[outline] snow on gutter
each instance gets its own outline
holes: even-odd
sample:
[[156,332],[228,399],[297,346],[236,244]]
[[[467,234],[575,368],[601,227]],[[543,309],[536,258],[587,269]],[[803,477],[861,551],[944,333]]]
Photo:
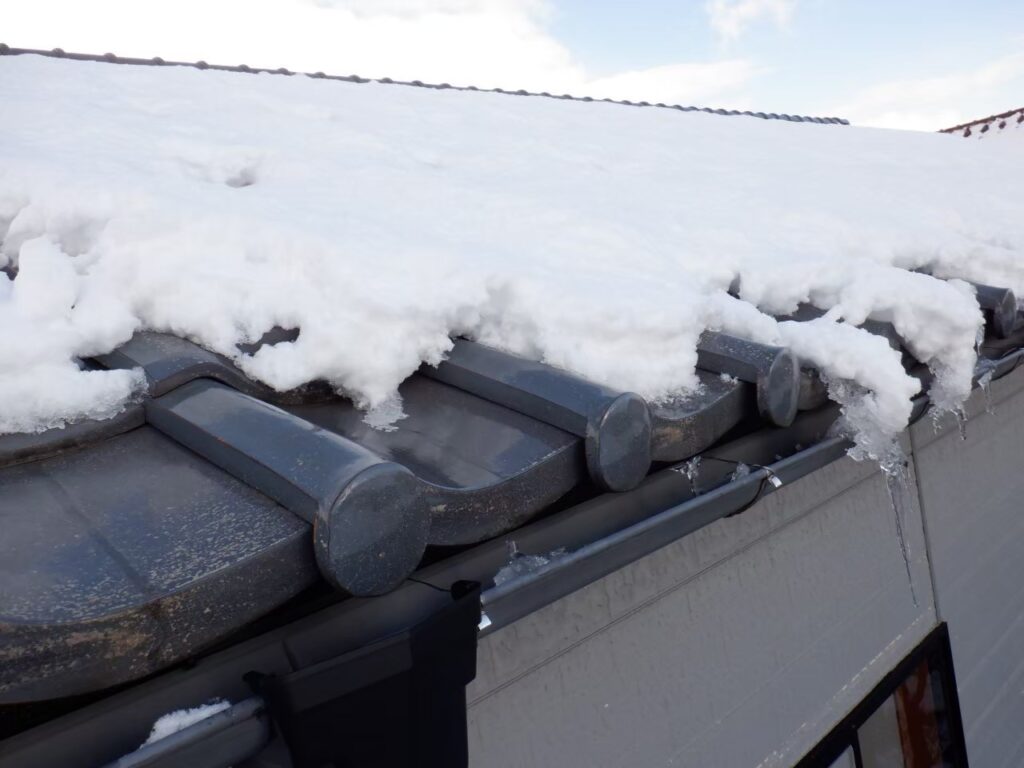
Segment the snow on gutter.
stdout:
[[[914,355],[937,373],[932,398],[942,408],[955,409],[969,392],[982,317],[970,287],[954,277],[1024,289],[1024,221],[1016,204],[1024,158],[933,134],[721,117],[717,115],[506,95],[181,68],[132,66],[21,55],[0,57],[0,96],[6,112],[0,131],[0,264],[16,279],[0,276],[0,432],[29,432],[118,412],[143,386],[138,373],[81,369],[75,360],[109,351],[143,327],[183,335],[234,359],[247,374],[281,390],[323,378],[367,408],[396,413],[396,386],[421,364],[441,361],[456,335],[465,335],[655,400],[694,388],[697,338],[707,327],[790,348],[825,374],[852,423],[861,452],[881,459],[908,420],[918,384],[885,341],[855,326],[869,318],[892,322]],[[302,329],[297,339],[244,354],[237,348],[275,326]],[[828,311],[822,319],[801,323],[776,321],[804,302]]]

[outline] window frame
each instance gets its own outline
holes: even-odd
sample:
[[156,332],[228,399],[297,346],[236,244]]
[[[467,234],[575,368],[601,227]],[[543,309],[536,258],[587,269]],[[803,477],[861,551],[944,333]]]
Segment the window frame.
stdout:
[[946,622],[940,622],[918,646],[885,675],[879,684],[836,726],[798,762],[796,768],[830,768],[848,748],[852,748],[856,767],[863,768],[863,761],[858,738],[858,731],[868,719],[907,679],[923,661],[927,661],[929,669],[938,673],[946,708],[950,741],[949,750],[954,768],[968,768],[968,760],[948,629]]

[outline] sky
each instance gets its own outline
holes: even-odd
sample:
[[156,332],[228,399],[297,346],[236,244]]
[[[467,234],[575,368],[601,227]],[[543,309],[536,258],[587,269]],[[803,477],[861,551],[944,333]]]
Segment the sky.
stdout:
[[934,130],[1024,106],[1024,1],[1012,0],[641,0],[630,2],[603,0],[0,0],[0,41],[12,46],[186,60],[427,81],[794,114],[844,117],[856,124],[899,129]]

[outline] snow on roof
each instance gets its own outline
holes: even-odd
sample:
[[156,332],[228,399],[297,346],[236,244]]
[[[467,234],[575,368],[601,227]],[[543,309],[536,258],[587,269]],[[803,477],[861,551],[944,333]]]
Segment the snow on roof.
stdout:
[[[0,100],[6,106],[0,145],[0,262],[17,278],[0,280],[0,433],[45,429],[71,420],[112,415],[143,386],[137,373],[81,369],[78,360],[110,350],[144,327],[182,335],[235,359],[244,372],[281,390],[323,378],[369,409],[394,408],[396,386],[422,363],[442,360],[456,334],[468,336],[655,399],[695,387],[696,340],[707,327],[789,347],[828,377],[853,422],[863,451],[878,457],[907,420],[918,385],[885,341],[854,326],[869,317],[890,321],[936,377],[932,395],[940,406],[953,409],[969,392],[982,317],[968,284],[921,274],[993,283],[1024,291],[1024,224],[1016,201],[1024,160],[938,135],[718,115],[498,94],[172,67],[132,66],[21,55],[0,57]],[[244,354],[238,348],[275,326],[302,329],[297,339]],[[804,302],[829,310],[823,319],[804,323],[775,321]]]
[[979,139],[997,137],[1015,137],[1019,139],[1024,139],[1024,107],[944,129],[940,132],[953,134],[968,138],[974,138]]
[[118,56],[112,53],[106,53],[101,55],[67,52],[60,48],[48,50],[15,48],[0,42],[0,55],[36,55],[73,60],[156,66],[186,67],[254,74],[300,75],[313,78],[358,83],[374,82],[441,90],[479,91],[494,93],[503,93],[516,96],[529,96],[588,102],[598,101],[628,106],[664,108],[690,112],[698,111],[726,116],[745,116],[771,120],[783,120],[795,122],[812,122],[822,124],[848,125],[849,121],[842,118],[806,116],[680,105],[676,104],[656,103],[543,92],[532,92],[522,89],[512,91],[501,88],[479,88],[475,86],[460,86],[447,83],[426,83],[420,80],[408,81],[397,80],[387,77],[374,79],[353,75],[331,75],[320,71],[313,73],[294,72],[285,68],[272,69],[239,65],[210,64],[204,60],[189,62],[166,60],[161,57],[153,57],[148,59]]

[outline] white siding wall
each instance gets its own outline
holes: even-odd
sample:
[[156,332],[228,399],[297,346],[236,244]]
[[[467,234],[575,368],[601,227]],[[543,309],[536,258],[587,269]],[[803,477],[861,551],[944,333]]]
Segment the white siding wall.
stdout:
[[478,768],[572,766],[693,766],[697,768],[791,765],[837,723],[936,623],[916,494],[906,525],[918,603],[913,603],[883,478],[869,466],[844,459],[772,495],[742,515],[715,523],[482,640],[477,677],[469,692],[471,766]]
[[1019,370],[992,385],[992,414],[985,412],[986,398],[977,391],[969,404],[965,442],[950,418],[937,435],[930,422],[918,424],[911,430],[940,618],[948,621],[971,768],[1020,768],[1024,763],[1024,390],[1024,370]]

